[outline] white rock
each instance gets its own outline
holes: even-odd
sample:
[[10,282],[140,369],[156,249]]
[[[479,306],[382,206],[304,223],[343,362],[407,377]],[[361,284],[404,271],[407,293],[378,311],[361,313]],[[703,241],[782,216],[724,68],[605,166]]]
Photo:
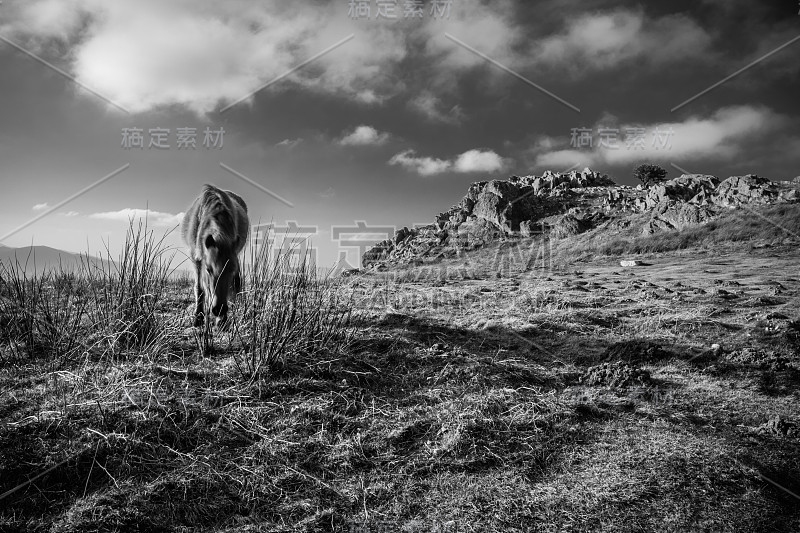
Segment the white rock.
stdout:
[[642,262],[638,260],[624,260],[620,262],[621,267],[626,267],[641,266]]

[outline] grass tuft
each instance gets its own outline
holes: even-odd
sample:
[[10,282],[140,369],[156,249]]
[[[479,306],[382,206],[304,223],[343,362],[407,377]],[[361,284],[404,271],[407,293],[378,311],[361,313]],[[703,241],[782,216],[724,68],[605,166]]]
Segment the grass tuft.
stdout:
[[346,347],[351,339],[353,331],[350,325],[353,298],[348,296],[343,284],[329,277],[320,277],[308,251],[303,253],[295,249],[283,248],[271,253],[267,246],[251,246],[248,260],[242,264],[245,289],[239,297],[234,310],[233,335],[240,343],[240,350],[235,359],[236,367],[244,378],[253,379],[285,364],[287,357],[307,355],[322,352],[337,352]]

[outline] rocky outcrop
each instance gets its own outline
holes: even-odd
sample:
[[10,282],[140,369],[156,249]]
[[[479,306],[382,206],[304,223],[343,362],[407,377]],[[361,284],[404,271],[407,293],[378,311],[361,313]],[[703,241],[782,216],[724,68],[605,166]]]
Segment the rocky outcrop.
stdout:
[[709,208],[688,203],[674,203],[668,203],[658,204],[653,211],[653,217],[643,226],[643,234],[648,235],[660,230],[678,230],[692,225],[696,225],[707,221],[713,218],[713,213]]
[[557,218],[549,225],[549,233],[552,238],[561,239],[580,234],[585,232],[597,226],[606,220],[606,216],[600,212],[596,212],[591,214],[579,214],[568,213]]
[[[573,194],[572,189],[595,187],[605,187],[614,184],[607,176],[586,169],[581,172],[573,171],[569,173],[558,174],[548,171],[540,177],[530,176],[513,176],[508,180],[495,180],[478,182],[472,185],[460,203],[436,217],[436,224],[440,230],[455,230],[466,222],[476,219],[484,220],[506,234],[524,231],[530,231],[530,222],[564,211],[565,200]],[[525,229],[521,228],[521,223],[527,223]]]
[[460,202],[447,211],[439,214],[432,225],[419,228],[401,228],[393,238],[381,242],[364,254],[362,262],[365,267],[382,263],[407,264],[425,259],[436,260],[501,239],[542,235],[563,239],[602,226],[611,231],[627,228],[632,224],[642,224],[641,216],[623,217],[624,213],[649,214],[641,229],[644,234],[681,229],[706,222],[725,210],[745,204],[763,204],[800,201],[799,184],[792,182],[775,183],[756,175],[734,176],[720,182],[715,176],[702,174],[687,174],[650,187],[617,186],[610,178],[588,169],[559,174],[548,171],[541,176],[513,176],[507,180],[493,180],[474,183]]
[[683,175],[677,178],[653,186],[649,188],[645,197],[637,200],[634,204],[637,210],[643,211],[674,202],[685,202],[697,205],[707,205],[710,197],[719,183],[716,177],[708,175],[691,174],[693,175]]
[[742,176],[733,176],[723,181],[714,192],[712,199],[713,203],[719,206],[726,207],[736,207],[743,204],[766,204],[775,201],[778,195],[778,191],[774,183],[767,179],[753,174]]

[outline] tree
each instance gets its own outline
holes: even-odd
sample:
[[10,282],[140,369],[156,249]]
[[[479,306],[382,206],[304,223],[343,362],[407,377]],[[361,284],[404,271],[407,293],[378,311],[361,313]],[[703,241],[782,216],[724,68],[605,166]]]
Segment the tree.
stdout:
[[648,187],[656,184],[665,181],[667,172],[666,170],[656,165],[646,164],[642,164],[635,168],[633,172],[635,178],[641,181],[643,185]]

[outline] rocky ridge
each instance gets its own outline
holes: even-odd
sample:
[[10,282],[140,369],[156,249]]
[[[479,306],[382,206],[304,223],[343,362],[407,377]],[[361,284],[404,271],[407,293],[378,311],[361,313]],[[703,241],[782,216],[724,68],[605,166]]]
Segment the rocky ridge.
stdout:
[[460,251],[474,249],[495,240],[514,237],[527,237],[543,234],[553,238],[563,238],[590,230],[612,220],[632,214],[651,214],[641,229],[645,235],[661,231],[676,230],[706,222],[726,210],[745,205],[763,205],[800,200],[797,182],[774,182],[756,175],[732,176],[722,181],[712,175],[688,174],[648,187],[618,185],[606,175],[587,169],[562,173],[546,172],[540,176],[513,176],[506,180],[479,181],[473,184],[459,203],[436,216],[434,223],[420,227],[399,229],[393,238],[378,243],[361,257],[363,268],[384,268],[390,265],[415,264],[455,255]]

